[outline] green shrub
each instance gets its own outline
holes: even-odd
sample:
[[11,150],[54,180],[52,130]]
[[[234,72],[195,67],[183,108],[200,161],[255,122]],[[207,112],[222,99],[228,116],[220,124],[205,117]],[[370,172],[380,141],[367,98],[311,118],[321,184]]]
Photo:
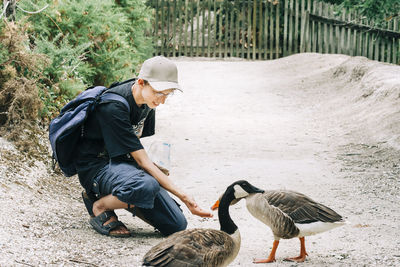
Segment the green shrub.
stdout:
[[[86,85],[100,84],[108,85],[115,81],[133,77],[137,65],[152,54],[150,39],[145,37],[144,32],[149,27],[150,17],[150,12],[146,7],[143,1],[137,0],[117,1],[105,0],[101,1],[93,0],[74,0],[70,1],[51,1],[50,6],[41,13],[28,15],[27,19],[33,25],[30,33],[34,38],[34,42],[39,52],[49,55],[53,63],[46,71],[51,79],[58,83],[62,82],[67,86],[72,85],[71,91],[77,87],[74,80]],[[21,0],[18,4],[25,9],[36,10],[44,6],[48,1],[40,0],[33,3],[29,0]],[[64,83],[66,79],[72,81]]]
[[74,46],[69,43],[67,38],[63,38],[62,34],[58,34],[51,42],[43,37],[36,38],[35,43],[35,52],[46,55],[51,59],[51,63],[45,67],[43,74],[46,80],[41,81],[45,84],[50,85],[56,82],[62,91],[70,97],[75,95],[84,88],[87,83],[88,85],[87,77],[94,74],[92,73],[88,62],[85,62],[85,51],[90,47],[91,43],[85,43],[75,46]]
[[[150,26],[150,12],[143,1],[139,0],[112,1],[80,0],[63,1],[59,0],[48,1],[44,0],[19,0],[18,4],[16,24],[0,20],[0,126],[8,122],[14,125],[22,120],[35,121],[40,120],[46,122],[58,114],[61,107],[78,93],[91,85],[109,85],[115,81],[130,78],[135,75],[137,66],[152,54],[152,47],[150,38],[144,35]],[[21,10],[38,10],[48,5],[47,9],[35,14],[26,13]],[[22,89],[30,91],[26,95]],[[28,105],[30,99],[35,102]]]
[[400,0],[362,0],[364,1],[356,0],[322,0],[322,1],[338,5],[337,11],[340,13],[343,10],[347,9],[351,9],[357,11],[360,17],[366,17],[369,21],[373,21],[375,26],[383,27],[389,21],[393,18],[400,16]]
[[[14,34],[25,40],[13,43],[13,47],[18,45],[18,52],[10,51],[0,40],[0,87],[4,87],[5,82],[9,85],[22,75],[28,79],[34,79],[35,83],[29,85],[36,87],[30,91],[36,93],[41,105],[34,105],[36,111],[35,116],[46,123],[58,114],[61,107],[80,92],[92,85],[108,85],[118,80],[128,79],[135,75],[137,66],[152,54],[151,39],[145,36],[145,32],[150,25],[150,12],[142,1],[138,0],[116,1],[107,0],[103,1],[88,0],[56,1],[36,0],[38,1],[20,0],[17,5],[25,10],[38,10],[48,5],[46,9],[36,14],[29,14],[17,9],[17,17],[18,25],[13,25]],[[37,58],[33,55],[45,55],[47,59],[46,63],[39,66],[35,63],[19,66],[11,56],[20,53],[24,54],[29,53],[32,59]],[[3,97],[2,107],[0,111],[0,125],[10,120],[9,116],[4,115],[11,104],[8,98]],[[4,24],[0,24],[0,30],[4,28]],[[31,111],[29,117],[33,119]]]

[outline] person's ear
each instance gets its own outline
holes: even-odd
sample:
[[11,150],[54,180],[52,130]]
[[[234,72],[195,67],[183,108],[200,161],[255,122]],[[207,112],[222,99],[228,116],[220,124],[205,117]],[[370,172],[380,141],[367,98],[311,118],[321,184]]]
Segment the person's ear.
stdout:
[[137,83],[141,86],[145,85],[144,84],[144,80],[139,78],[137,81]]

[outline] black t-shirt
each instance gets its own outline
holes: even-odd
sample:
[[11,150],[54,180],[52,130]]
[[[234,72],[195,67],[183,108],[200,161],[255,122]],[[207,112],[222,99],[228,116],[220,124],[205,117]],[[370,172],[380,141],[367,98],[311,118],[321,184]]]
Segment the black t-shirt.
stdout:
[[136,104],[131,91],[134,80],[111,88],[108,90],[117,93],[127,99],[130,107],[130,113],[122,102],[113,100],[102,102],[98,104],[93,112],[89,114],[88,118],[83,127],[84,136],[80,141],[76,152],[77,156],[75,162],[80,182],[85,189],[89,191],[93,182],[93,178],[101,168],[108,164],[110,159],[114,161],[129,161],[136,165],[136,163],[129,153],[143,148],[139,138],[154,135],[155,127],[155,110],[150,108],[144,104],[140,107]]

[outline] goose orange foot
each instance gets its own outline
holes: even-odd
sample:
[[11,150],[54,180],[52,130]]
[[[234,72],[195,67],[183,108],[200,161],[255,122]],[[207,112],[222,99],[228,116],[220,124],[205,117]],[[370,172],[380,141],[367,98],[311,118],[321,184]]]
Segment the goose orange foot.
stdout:
[[268,259],[255,259],[254,258],[253,263],[268,263],[275,262],[275,258],[269,259],[271,258],[266,258]]
[[275,262],[275,256],[277,248],[279,244],[279,242],[278,240],[274,240],[272,249],[268,258],[266,259],[255,259],[254,258],[253,263],[268,263]]
[[305,245],[305,241],[304,237],[301,237],[299,238],[301,247],[300,250],[300,254],[299,256],[285,259],[285,261],[302,262],[304,262],[306,258],[308,255],[306,252]]
[[296,257],[288,258],[285,259],[285,261],[300,262],[304,262],[306,258],[306,256],[309,254],[304,254],[306,255],[301,255]]

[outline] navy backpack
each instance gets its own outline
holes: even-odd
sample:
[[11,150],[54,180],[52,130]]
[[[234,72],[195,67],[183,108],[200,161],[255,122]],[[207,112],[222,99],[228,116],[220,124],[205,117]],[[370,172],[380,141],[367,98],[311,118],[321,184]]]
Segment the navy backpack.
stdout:
[[[107,92],[107,88],[103,86],[98,86],[89,88],[80,94],[74,99],[68,103],[62,108],[59,116],[52,120],[49,126],[49,137],[53,153],[53,168],[56,160],[65,176],[69,177],[77,174],[74,162],[74,152],[80,138],[84,134],[83,129],[83,125],[88,116],[89,113],[94,110],[96,104],[100,102],[109,101],[120,101],[130,110],[129,104],[125,98],[113,92]],[[118,85],[123,83],[114,83],[111,87]],[[123,82],[124,83],[130,81],[130,80]]]

